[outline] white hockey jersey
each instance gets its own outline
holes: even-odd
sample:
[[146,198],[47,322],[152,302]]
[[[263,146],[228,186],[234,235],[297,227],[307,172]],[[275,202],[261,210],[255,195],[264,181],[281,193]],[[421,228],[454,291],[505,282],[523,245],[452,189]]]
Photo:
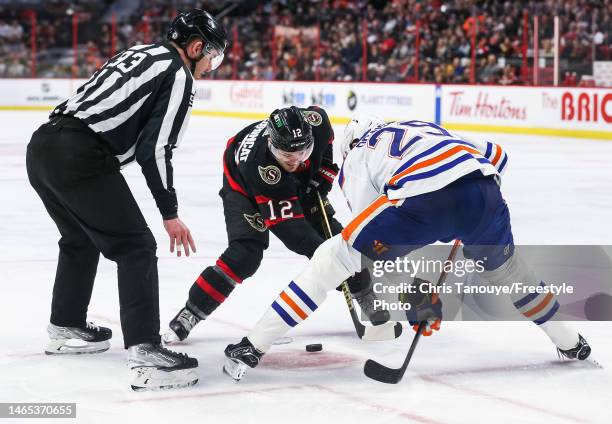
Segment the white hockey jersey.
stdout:
[[507,164],[508,157],[499,145],[489,142],[477,142],[452,133],[435,124],[421,121],[407,121],[382,124],[370,129],[359,141],[346,157],[337,179],[353,212],[359,212],[383,193],[391,200],[402,199],[438,190],[467,174],[479,170],[485,175],[495,175],[499,182]]

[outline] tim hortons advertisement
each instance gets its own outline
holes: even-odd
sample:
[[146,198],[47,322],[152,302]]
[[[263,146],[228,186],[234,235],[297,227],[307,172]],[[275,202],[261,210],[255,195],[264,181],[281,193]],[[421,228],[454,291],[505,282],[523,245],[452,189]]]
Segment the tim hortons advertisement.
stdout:
[[459,89],[446,92],[443,99],[445,106],[448,105],[448,117],[469,120],[479,120],[513,121],[524,122],[528,120],[528,104],[523,101],[514,101],[511,97],[484,89],[480,89],[474,93],[464,89]]

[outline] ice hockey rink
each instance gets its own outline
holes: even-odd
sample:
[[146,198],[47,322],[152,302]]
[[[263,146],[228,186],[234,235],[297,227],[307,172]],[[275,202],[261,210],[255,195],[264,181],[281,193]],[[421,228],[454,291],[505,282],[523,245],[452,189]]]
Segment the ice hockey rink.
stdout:
[[[211,318],[198,326],[187,341],[176,348],[200,359],[199,383],[190,389],[138,393],[131,391],[120,325],[115,264],[101,258],[88,319],[113,329],[112,348],[104,354],[54,358],[43,354],[56,261],[58,232],[26,178],[25,147],[33,130],[46,119],[46,112],[4,112],[0,113],[0,284],[0,402],[77,402],[77,422],[276,423],[368,422],[373,423],[609,423],[612,419],[610,400],[612,385],[612,322],[574,322],[593,348],[593,356],[606,367],[600,370],[583,363],[561,362],[548,338],[530,322],[446,322],[436,335],[422,340],[402,383],[387,386],[364,377],[362,367],[369,357],[393,367],[400,366],[413,334],[407,330],[398,340],[366,343],[357,338],[340,294],[334,294],[301,326],[289,333],[292,343],[273,347],[262,363],[237,385],[221,372],[224,346],[243,337],[278,294],[305,263],[305,259],[286,250],[274,236],[258,273],[241,285]],[[510,155],[502,189],[511,211],[515,241],[521,244],[612,244],[612,146],[611,142],[517,135],[471,134],[499,142]],[[174,158],[175,184],[179,199],[179,214],[195,236],[198,253],[188,258],[176,258],[169,253],[167,237],[153,200],[137,164],[123,171],[158,241],[162,329],[186,300],[188,289],[201,270],[221,253],[226,243],[222,206],[217,194],[221,183],[221,156],[226,140],[249,121],[195,116]],[[331,196],[341,221],[346,222],[348,212],[336,186]],[[309,343],[323,343],[323,352],[307,353],[303,347]],[[337,139],[343,127],[336,127]]]

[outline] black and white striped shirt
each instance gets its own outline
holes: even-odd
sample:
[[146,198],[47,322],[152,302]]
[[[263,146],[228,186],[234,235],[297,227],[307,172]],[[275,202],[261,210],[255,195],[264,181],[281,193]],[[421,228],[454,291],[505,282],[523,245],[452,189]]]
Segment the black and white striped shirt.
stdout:
[[177,201],[173,186],[172,151],[179,143],[187,126],[195,92],[192,75],[173,46],[168,43],[147,45],[137,45],[117,55],[104,64],[75,94],[52,111],[51,116],[69,115],[81,120],[104,141],[123,166],[136,160],[141,166],[148,185],[165,220],[177,216]]

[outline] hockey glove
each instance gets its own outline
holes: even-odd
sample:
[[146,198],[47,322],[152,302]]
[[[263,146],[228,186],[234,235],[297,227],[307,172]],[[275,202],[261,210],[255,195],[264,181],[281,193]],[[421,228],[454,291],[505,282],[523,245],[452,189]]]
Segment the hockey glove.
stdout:
[[[320,216],[321,218],[320,206],[317,195],[317,191],[315,190],[305,194],[299,199],[304,212],[305,216],[311,224],[317,228],[322,225]],[[334,217],[335,211],[329,200],[325,196],[321,195],[327,216],[329,218]]]
[[331,190],[333,182],[337,175],[339,170],[338,166],[333,163],[326,163],[325,160],[321,167],[309,182],[308,186],[306,189],[306,194],[309,195],[316,191],[318,191],[321,197],[326,197]]
[[416,333],[420,322],[425,322],[426,326],[423,332],[423,336],[428,336],[432,335],[433,331],[437,331],[440,329],[442,317],[442,302],[437,293],[433,293],[427,288],[433,288],[434,286],[426,281],[415,277],[414,281],[412,285],[414,293],[401,293],[399,299],[401,302],[410,304],[410,309],[406,311],[407,318]]
[[[346,283],[348,284],[350,293],[355,297],[368,289],[372,287],[372,282],[369,270],[365,269],[361,271],[346,279]],[[336,287],[336,291],[342,292],[342,287],[343,283]]]

